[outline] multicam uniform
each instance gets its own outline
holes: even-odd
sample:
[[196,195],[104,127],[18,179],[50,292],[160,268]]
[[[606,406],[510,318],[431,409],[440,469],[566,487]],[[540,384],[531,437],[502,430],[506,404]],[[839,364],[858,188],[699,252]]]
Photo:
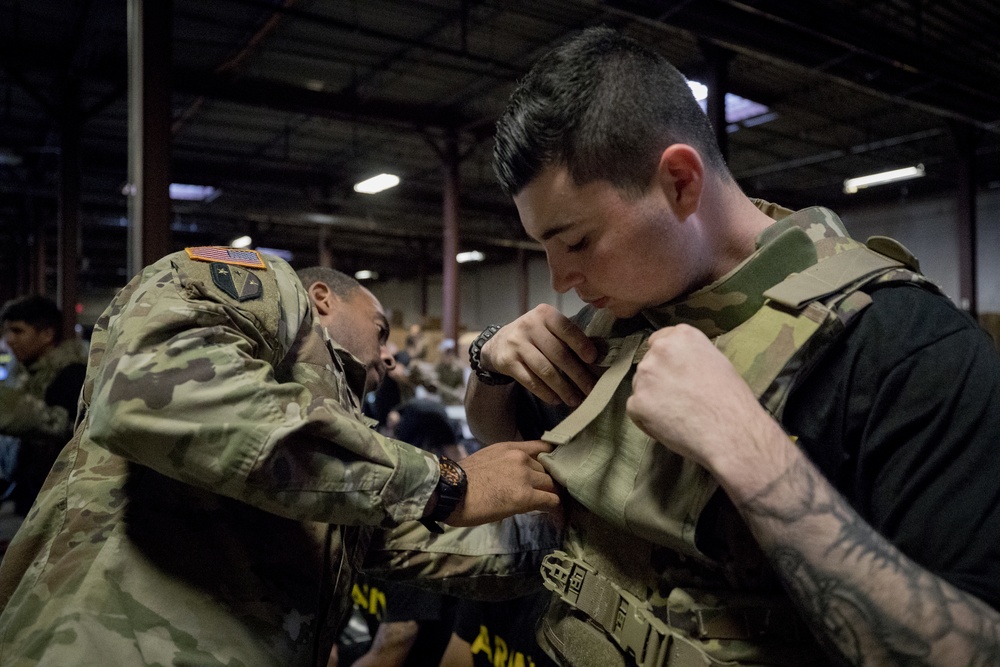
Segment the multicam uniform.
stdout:
[[68,438],[73,428],[70,412],[65,406],[46,404],[46,395],[52,385],[66,376],[68,368],[86,363],[86,350],[79,340],[63,340],[59,345],[48,350],[26,368],[19,367],[19,371],[0,384],[0,433],[22,437],[42,436],[61,439],[60,448]]
[[349,602],[350,580],[374,527],[420,518],[438,479],[437,460],[415,448],[380,436],[366,425],[359,409],[366,369],[318,326],[307,295],[293,271],[280,259],[250,257],[251,268],[232,263],[227,251],[215,251],[215,261],[202,261],[177,252],[148,267],[116,296],[95,327],[83,399],[87,412],[72,441],[62,452],[36,504],[0,566],[0,663],[7,665],[139,665],[172,664],[275,666],[326,664],[335,629]]

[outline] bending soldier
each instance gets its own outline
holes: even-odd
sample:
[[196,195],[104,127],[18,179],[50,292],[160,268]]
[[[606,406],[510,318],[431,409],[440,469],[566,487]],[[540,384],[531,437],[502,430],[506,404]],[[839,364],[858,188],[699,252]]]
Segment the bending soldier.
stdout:
[[377,434],[361,414],[361,396],[380,382],[393,362],[387,350],[388,324],[379,301],[353,279],[328,269],[306,269],[299,278],[283,261],[251,251],[211,247],[172,254],[146,268],[117,295],[96,325],[82,398],[86,412],[0,566],[0,661],[4,664],[166,664],[325,665],[342,615],[348,609],[350,582],[375,529],[424,518],[462,525],[487,523],[517,512],[555,507],[559,500],[534,455],[549,448],[543,443],[512,443],[467,459],[462,466]]

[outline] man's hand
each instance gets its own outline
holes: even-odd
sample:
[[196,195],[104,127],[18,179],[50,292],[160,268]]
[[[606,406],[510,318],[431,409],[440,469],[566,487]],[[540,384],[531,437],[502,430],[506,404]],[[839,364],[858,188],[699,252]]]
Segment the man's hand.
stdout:
[[784,468],[788,441],[780,427],[759,404],[752,392],[728,360],[701,332],[687,325],[680,325],[656,331],[649,339],[650,348],[638,365],[633,380],[633,393],[626,405],[628,415],[640,429],[677,453],[704,466],[732,493],[741,496],[754,493]]
[[576,325],[554,308],[546,304],[542,304],[505,326],[483,346],[481,353],[481,365],[486,370],[510,376],[542,400],[551,404],[564,403],[575,408],[592,389],[596,380],[588,365],[596,360],[597,350],[593,343]]
[[555,483],[537,460],[538,454],[552,450],[552,445],[539,441],[497,443],[481,449],[460,462],[467,475],[468,485],[466,495],[444,523],[454,526],[471,526],[494,522],[512,515],[538,510],[545,511],[555,510],[560,503]]

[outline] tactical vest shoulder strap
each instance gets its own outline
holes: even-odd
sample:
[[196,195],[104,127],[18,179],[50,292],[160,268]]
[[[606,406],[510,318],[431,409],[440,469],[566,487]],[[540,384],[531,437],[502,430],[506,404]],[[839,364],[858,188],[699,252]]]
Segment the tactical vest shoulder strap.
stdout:
[[542,439],[551,443],[561,445],[570,441],[593,421],[606,407],[613,397],[618,386],[628,373],[639,348],[647,336],[641,332],[625,338],[609,342],[611,348],[604,358],[610,362],[609,367],[598,380],[594,387],[579,407],[552,429],[543,434]]
[[793,309],[800,309],[810,302],[835,294],[860,281],[891,268],[898,268],[904,266],[901,262],[874,251],[861,244],[857,245],[818,262],[807,270],[794,274],[763,293],[772,302]]
[[874,249],[853,241],[839,253],[822,259],[807,270],[793,274],[764,293],[767,298],[764,307],[746,322],[717,340],[717,345],[736,366],[766,409],[780,420],[790,390],[796,379],[814,366],[833,343],[846,330],[849,323],[872,302],[867,292],[876,285],[897,282],[914,283],[932,291],[938,291],[936,286],[911,268],[919,264],[906,248],[891,239],[879,237],[873,241]]

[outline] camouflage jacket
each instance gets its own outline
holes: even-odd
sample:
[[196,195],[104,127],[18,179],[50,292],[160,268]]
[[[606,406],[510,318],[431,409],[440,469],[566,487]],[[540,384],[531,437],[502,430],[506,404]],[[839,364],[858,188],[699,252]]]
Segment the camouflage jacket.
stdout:
[[415,448],[380,436],[364,422],[358,406],[365,369],[316,323],[308,297],[291,268],[278,259],[264,257],[264,267],[253,269],[217,262],[197,261],[177,252],[146,268],[116,296],[95,327],[83,395],[84,418],[52,470],[39,497],[0,566],[0,663],[7,665],[148,665],[171,664],[271,666],[325,665],[336,626],[348,606],[351,577],[365,550],[373,526],[390,526],[420,517],[438,480],[437,460]]
[[76,340],[65,340],[45,353],[28,367],[18,367],[18,371],[0,386],[0,433],[24,438],[39,437],[61,439],[63,444],[71,436],[73,425],[64,406],[48,406],[45,401],[46,390],[67,366],[86,363],[86,353],[82,344]]

